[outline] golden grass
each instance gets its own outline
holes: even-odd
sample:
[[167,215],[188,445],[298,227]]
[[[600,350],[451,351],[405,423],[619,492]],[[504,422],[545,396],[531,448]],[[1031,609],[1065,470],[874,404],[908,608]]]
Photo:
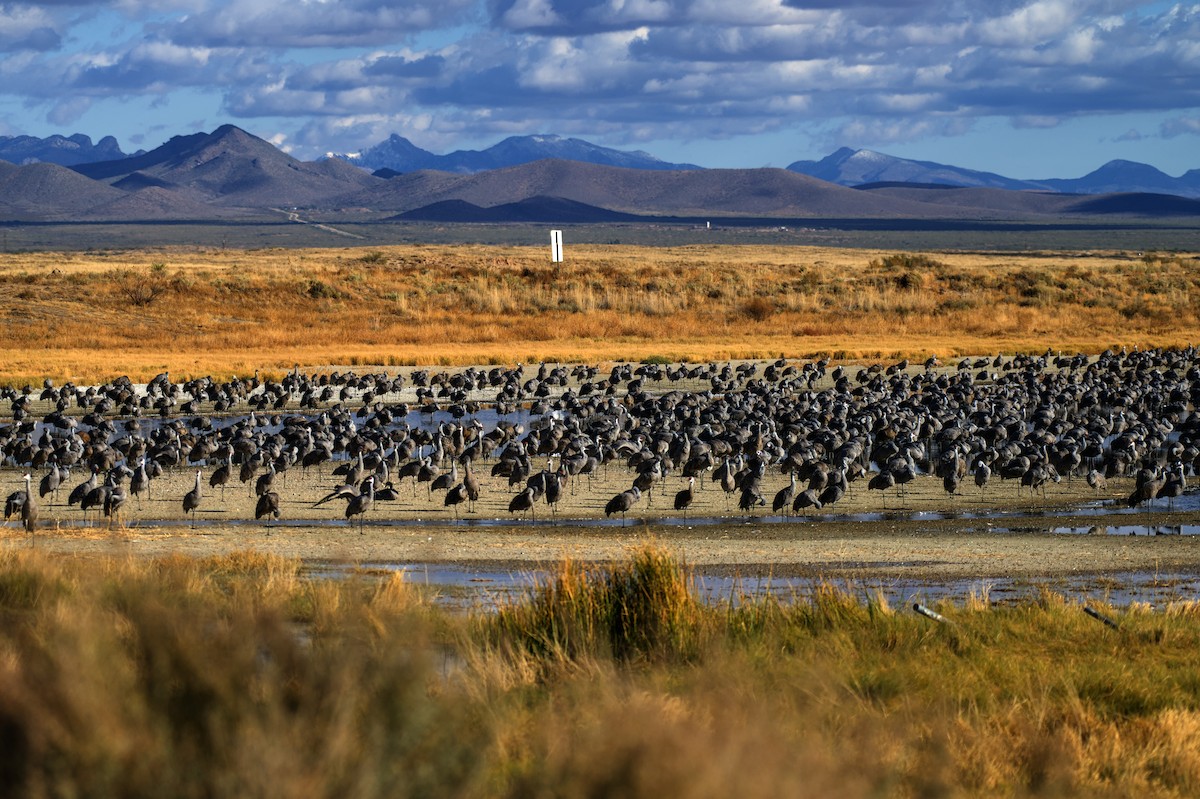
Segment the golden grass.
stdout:
[[[1160,612],[1102,607],[1122,625],[1114,631],[1085,616],[1081,605],[1049,592],[1003,608],[981,601],[936,606],[951,622],[944,625],[820,584],[808,600],[753,599],[708,606],[687,595],[687,568],[650,548],[607,570],[563,568],[557,589],[537,591],[499,617],[463,619],[436,611],[411,587],[392,579],[306,580],[296,562],[249,552],[211,559],[63,559],[32,550],[0,554],[0,727],[6,735],[0,763],[6,796],[276,796],[280,797],[671,796],[1187,796],[1200,791],[1200,683],[1194,661],[1200,633],[1194,604]],[[545,644],[558,625],[592,622],[607,631],[572,650]]]
[[502,363],[530,360],[598,362],[652,357],[697,360],[828,355],[848,359],[879,359],[1043,350],[1096,351],[1114,345],[1173,346],[1200,339],[1200,319],[1194,299],[1200,286],[1200,261],[1193,255],[1098,253],[905,254],[828,248],[741,246],[661,248],[577,246],[563,265],[551,265],[541,247],[411,246],[366,249],[225,251],[175,249],[5,255],[0,261],[0,379],[11,382],[45,376],[88,382],[121,374],[143,379],[167,368],[176,376],[245,374],[257,368],[282,372],[297,363],[307,366]]

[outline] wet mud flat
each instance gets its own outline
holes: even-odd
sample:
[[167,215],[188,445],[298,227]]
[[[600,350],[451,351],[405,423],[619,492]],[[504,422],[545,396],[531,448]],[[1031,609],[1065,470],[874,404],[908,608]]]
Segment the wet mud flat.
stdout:
[[[767,514],[736,517],[705,515],[687,518],[665,508],[645,508],[623,520],[594,513],[584,517],[524,519],[498,510],[509,493],[495,486],[497,496],[472,518],[456,520],[411,502],[383,505],[360,523],[337,518],[336,507],[319,519],[291,519],[270,525],[244,518],[251,500],[244,490],[229,488],[224,506],[211,507],[194,523],[175,508],[174,496],[158,499],[162,513],[149,501],[118,524],[83,520],[77,508],[49,508],[53,520],[31,537],[12,525],[4,529],[0,544],[7,548],[33,547],[72,556],[204,557],[252,549],[300,560],[307,575],[315,578],[372,579],[402,571],[407,579],[430,588],[439,602],[455,606],[487,606],[519,594],[567,560],[597,565],[621,559],[640,546],[655,545],[671,551],[694,572],[698,592],[711,601],[733,601],[742,596],[802,597],[826,581],[894,603],[975,597],[994,602],[1022,600],[1045,590],[1122,605],[1140,601],[1154,605],[1200,597],[1200,495],[1189,493],[1172,507],[1129,508],[1113,498],[1097,499],[1074,485],[1043,498],[998,493],[968,509],[962,498],[937,497],[941,482],[928,478],[910,492],[904,509],[881,511],[876,492],[859,491],[841,512],[787,519]],[[723,502],[718,490],[705,490],[713,511]]]

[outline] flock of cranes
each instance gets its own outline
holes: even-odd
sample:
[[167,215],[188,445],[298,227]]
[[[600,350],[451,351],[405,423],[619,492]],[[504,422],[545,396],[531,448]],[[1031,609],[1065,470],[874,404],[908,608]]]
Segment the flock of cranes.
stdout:
[[[340,373],[304,376],[297,369],[280,380],[242,379],[173,381],[164,373],[142,388],[123,378],[102,386],[4,390],[13,420],[0,428],[0,449],[7,464],[22,469],[25,488],[8,495],[6,518],[18,517],[31,532],[40,518],[39,502],[55,499],[75,471],[88,476],[71,491],[67,504],[115,519],[149,494],[162,475],[195,469],[193,487],[177,501],[191,523],[235,478],[255,491],[254,518],[271,523],[284,515],[280,481],[292,471],[339,479],[331,491],[328,482],[295,509],[344,502],[344,519],[359,523],[380,503],[429,503],[436,491],[447,514],[471,513],[484,491],[509,492],[507,511],[536,518],[539,503],[554,517],[564,496],[600,470],[624,470],[629,488],[596,499],[595,510],[622,519],[658,494],[673,495],[672,509],[686,514],[698,495],[697,481],[715,483],[740,512],[802,513],[835,505],[863,483],[885,503],[923,475],[933,475],[951,497],[1009,479],[1032,497],[1060,479],[1084,479],[1098,491],[1112,478],[1131,478],[1130,506],[1181,497],[1200,463],[1200,355],[1192,349],[1107,352],[1095,357],[1055,355],[967,358],[948,368],[938,363],[832,367],[827,361],[717,364],[503,367],[397,375]],[[40,418],[33,413],[38,401],[51,407]],[[772,493],[770,479],[786,482]]]

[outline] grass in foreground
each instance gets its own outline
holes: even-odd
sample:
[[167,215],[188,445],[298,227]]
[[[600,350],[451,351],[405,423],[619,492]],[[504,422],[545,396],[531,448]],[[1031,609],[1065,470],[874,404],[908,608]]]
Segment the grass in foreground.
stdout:
[[1052,593],[1011,608],[990,608],[985,599],[939,608],[953,623],[940,626],[875,599],[824,587],[812,601],[789,603],[748,599],[714,607],[695,601],[686,567],[649,548],[606,570],[569,566],[512,607],[462,618],[443,615],[415,588],[396,580],[309,581],[301,578],[299,563],[251,553],[201,560],[126,561],[49,558],[33,551],[0,557],[0,698],[0,776],[10,796],[730,796],[1191,795],[1200,789],[1200,675],[1195,666],[1200,616],[1190,604],[1163,612],[1103,610],[1122,622],[1112,631]]
[[552,265],[543,247],[411,246],[315,250],[177,249],[11,254],[0,261],[0,381],[32,380],[44,376],[92,383],[123,374],[142,380],[168,368],[174,376],[249,374],[258,369],[280,373],[296,364],[378,365],[504,363],[527,361],[687,360],[830,356],[840,359],[883,359],[1059,349],[1095,352],[1114,345],[1173,346],[1200,339],[1200,316],[1192,299],[1200,289],[1200,261],[1191,253],[903,253],[811,247],[737,246],[657,248],[587,245],[575,247],[567,264]]

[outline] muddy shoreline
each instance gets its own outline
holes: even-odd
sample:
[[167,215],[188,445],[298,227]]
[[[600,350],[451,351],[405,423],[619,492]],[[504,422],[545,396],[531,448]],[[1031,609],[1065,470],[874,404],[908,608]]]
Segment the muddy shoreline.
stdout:
[[[651,519],[630,520],[626,527],[586,527],[563,519],[560,523],[490,527],[442,522],[416,524],[397,519],[369,519],[362,527],[342,521],[298,522],[269,528],[259,524],[223,524],[218,520],[193,528],[179,520],[168,525],[138,519],[119,526],[45,526],[31,537],[13,526],[5,528],[0,544],[9,549],[33,547],[66,555],[153,558],[177,555],[204,557],[251,549],[296,559],[312,570],[324,564],[350,564],[368,568],[380,564],[454,564],[465,570],[516,572],[547,568],[562,561],[603,562],[621,559],[634,549],[650,544],[666,548],[702,574],[877,579],[910,578],[933,580],[1054,577],[1160,571],[1185,574],[1200,573],[1200,535],[1155,535],[1153,531],[1200,524],[1200,514],[1193,511],[1154,514],[1147,528],[1140,514],[1116,513],[1076,517],[1068,511],[1052,516],[993,519],[894,519],[859,521],[830,518],[788,522],[735,519],[701,525],[661,524]],[[1107,530],[1132,528],[1136,535],[1113,535]],[[1091,534],[1051,532],[1063,529],[1093,529]]]

